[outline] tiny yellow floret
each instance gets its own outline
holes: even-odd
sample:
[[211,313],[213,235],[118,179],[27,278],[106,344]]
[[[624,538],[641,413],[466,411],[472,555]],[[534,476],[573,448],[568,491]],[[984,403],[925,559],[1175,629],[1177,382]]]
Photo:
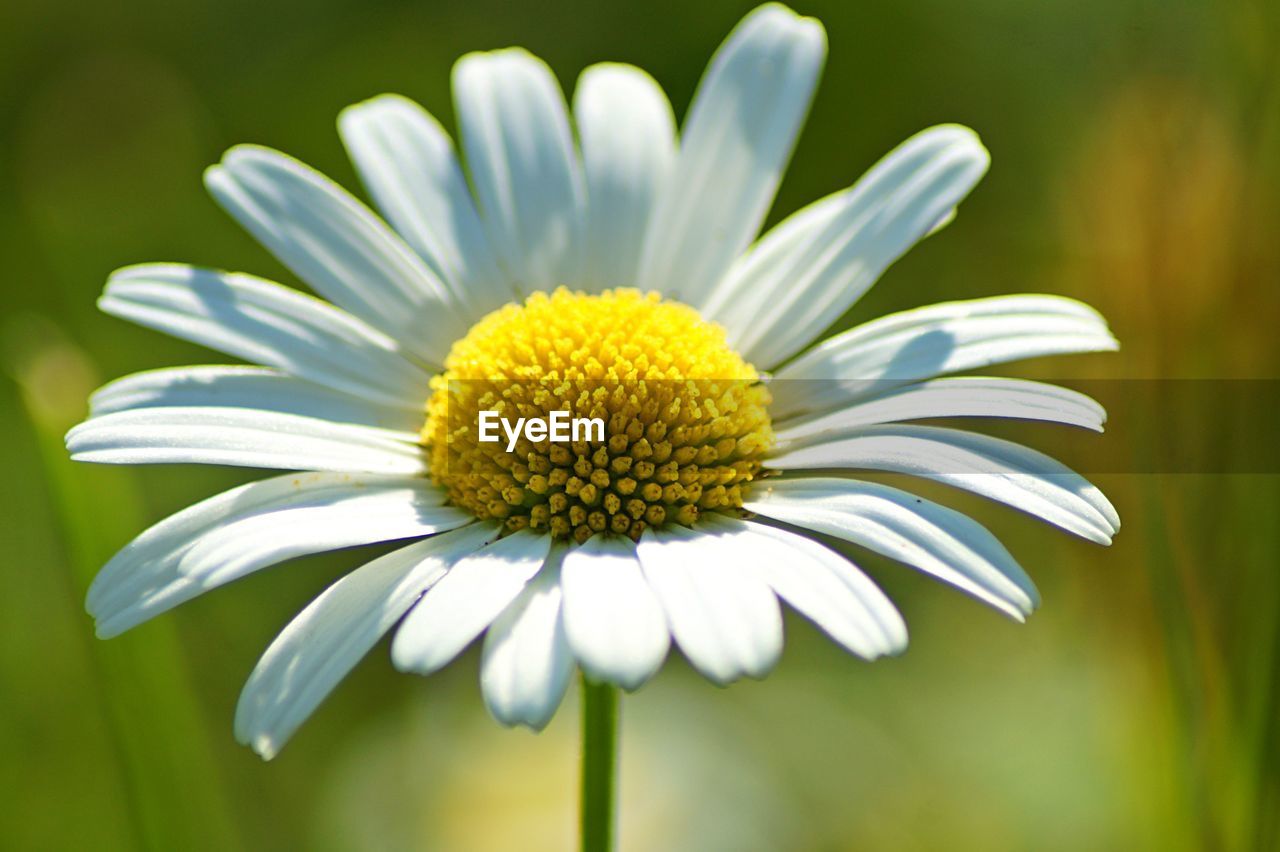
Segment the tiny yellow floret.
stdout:
[[[581,543],[597,532],[610,531],[638,538],[646,527],[675,523],[691,527],[703,512],[740,508],[744,486],[760,473],[763,456],[773,442],[768,392],[756,371],[727,344],[723,329],[702,319],[693,308],[626,288],[590,296],[561,288],[551,294],[539,293],[487,315],[450,349],[443,373],[433,378],[422,435],[433,479],[447,490],[450,501],[484,519],[502,519],[508,531],[530,528]],[[553,443],[520,437],[510,453],[505,442],[479,441],[480,412],[497,412],[498,417],[548,419],[554,410],[576,418],[603,418],[604,439]]]

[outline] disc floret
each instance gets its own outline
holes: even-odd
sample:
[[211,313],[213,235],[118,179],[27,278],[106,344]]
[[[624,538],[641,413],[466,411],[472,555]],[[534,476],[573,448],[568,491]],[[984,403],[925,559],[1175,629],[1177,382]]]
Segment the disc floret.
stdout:
[[[582,542],[597,532],[610,531],[637,539],[647,526],[694,525],[703,512],[740,508],[743,487],[760,473],[762,458],[774,439],[767,409],[770,397],[757,372],[726,343],[723,328],[704,321],[693,308],[627,288],[589,295],[562,288],[550,294],[539,293],[487,315],[453,346],[442,373],[433,380],[422,437],[430,456],[431,476],[446,490],[451,501],[485,519],[500,519],[509,531],[530,528]],[[502,417],[548,419],[553,411],[605,421],[603,440],[559,442],[518,439],[509,453],[505,443],[479,441],[479,418],[485,410]]]

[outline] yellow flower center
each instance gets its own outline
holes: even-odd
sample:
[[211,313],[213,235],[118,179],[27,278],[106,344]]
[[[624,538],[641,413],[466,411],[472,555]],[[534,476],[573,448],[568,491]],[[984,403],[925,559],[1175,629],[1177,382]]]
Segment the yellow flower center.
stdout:
[[[510,304],[484,317],[450,349],[443,373],[433,379],[422,440],[430,455],[431,476],[446,489],[451,501],[482,519],[503,519],[508,531],[530,528],[583,542],[596,532],[609,531],[638,538],[646,526],[693,525],[702,512],[741,507],[743,487],[757,475],[773,436],[767,408],[771,398],[755,370],[727,345],[722,328],[704,321],[693,308],[625,288],[588,296],[562,288],[551,294],[534,294],[522,305]],[[555,417],[603,421],[602,434],[584,427],[574,440],[535,440],[511,424],[549,421]]]

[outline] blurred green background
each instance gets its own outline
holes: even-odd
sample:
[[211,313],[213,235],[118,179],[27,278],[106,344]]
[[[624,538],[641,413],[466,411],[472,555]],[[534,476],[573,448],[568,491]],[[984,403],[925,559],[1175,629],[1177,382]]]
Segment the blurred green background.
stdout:
[[[95,568],[147,524],[253,474],[197,468],[106,469],[66,463],[60,433],[83,415],[85,394],[104,380],[142,368],[220,360],[202,350],[97,314],[93,301],[111,269],[142,260],[188,261],[294,280],[205,196],[199,174],[231,144],[247,141],[277,146],[356,188],[332,124],[342,106],[387,90],[410,95],[451,124],[448,76],[453,59],[467,50],[521,44],[546,58],[568,88],[588,63],[623,59],[651,70],[682,114],[707,57],[750,4],[738,2],[581,3],[212,0],[7,0],[0,16],[0,293],[3,297],[0,486],[0,847],[18,849],[565,849],[575,830],[576,696],[541,736],[499,728],[481,707],[474,652],[430,680],[396,674],[380,646],[269,765],[233,741],[230,724],[239,688],[266,644],[297,610],[367,552],[307,559],[240,581],[108,643],[95,640],[81,600]],[[789,619],[786,655],[769,680],[716,690],[676,658],[624,707],[622,846],[631,849],[1280,849],[1280,477],[1268,475],[1110,474],[1096,476],[1126,521],[1115,546],[1105,551],[979,499],[924,489],[991,526],[1040,583],[1045,605],[1024,627],[884,559],[861,560],[901,605],[913,635],[907,655],[868,666],[844,655],[800,619]],[[1274,2],[809,0],[798,7],[826,23],[832,48],[823,83],[771,220],[846,184],[904,137],[930,124],[957,120],[980,131],[994,166],[953,225],[889,271],[845,323],[932,301],[1023,291],[1063,292],[1101,308],[1125,346],[1121,354],[1016,365],[1002,373],[1056,378],[1280,378],[1280,10]],[[1136,460],[1151,437],[1183,428],[1207,447],[1231,446],[1231,434],[1153,413],[1094,442],[1126,440]],[[1041,425],[1023,434],[1051,452],[1061,432]]]

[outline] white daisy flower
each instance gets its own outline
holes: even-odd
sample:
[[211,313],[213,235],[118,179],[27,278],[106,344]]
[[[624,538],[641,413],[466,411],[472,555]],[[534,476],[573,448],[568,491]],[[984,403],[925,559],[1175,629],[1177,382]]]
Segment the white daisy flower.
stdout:
[[[925,571],[1020,620],[1037,605],[1035,585],[985,528],[955,511],[850,473],[866,469],[918,475],[999,500],[1092,541],[1108,544],[1120,521],[1105,496],[1078,475],[1036,451],[972,432],[909,423],[928,418],[985,416],[1036,419],[1101,430],[1104,411],[1082,394],[1026,380],[942,377],[1014,359],[1117,348],[1102,318],[1086,305],[1056,296],[1017,295],[919,307],[855,327],[807,349],[912,245],[946,223],[989,165],[976,134],[954,124],[927,129],[892,151],[853,186],[812,204],[756,238],[810,104],[827,48],[821,24],[773,3],[748,14],[713,57],[678,135],[666,95],[644,71],[622,64],[593,65],[580,76],[570,111],[548,66],[519,48],[465,55],[453,69],[462,158],[444,128],[417,104],[385,95],[344,110],[338,129],[381,216],[308,166],[268,148],[238,145],[205,174],[212,196],[321,298],[245,274],[168,264],[129,267],[113,274],[99,305],[108,312],[257,365],[157,369],[111,382],[92,397],[90,418],[67,435],[74,459],[107,463],[207,463],[289,471],[201,501],[145,531],[104,566],[87,597],[100,636],[113,636],[214,587],[300,555],[380,542],[413,541],[334,582],[282,631],[251,674],[237,709],[236,736],[269,759],[380,637],[393,629],[392,660],[403,671],[432,673],[482,636],[481,691],[499,722],[542,728],[554,714],[576,669],[591,680],[636,690],[663,664],[673,640],[695,668],[717,684],[767,674],[783,648],[781,600],[865,660],[902,650],[907,632],[893,604],[851,561],[805,533],[838,538]],[[481,442],[477,417],[484,410],[527,417],[562,410],[606,423],[601,440]]]

